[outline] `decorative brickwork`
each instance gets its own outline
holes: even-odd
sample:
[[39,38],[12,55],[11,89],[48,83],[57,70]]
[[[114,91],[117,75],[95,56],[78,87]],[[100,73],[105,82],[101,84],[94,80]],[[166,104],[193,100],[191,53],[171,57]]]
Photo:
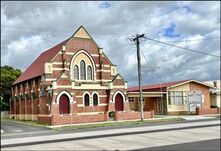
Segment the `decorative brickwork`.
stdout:
[[[62,124],[79,123],[104,121],[108,120],[108,112],[115,111],[116,106],[115,105],[114,94],[119,92],[123,99],[122,101],[123,111],[127,111],[129,114],[130,108],[127,95],[127,82],[117,73],[116,66],[111,63],[104,53],[104,51],[100,48],[83,27],[80,27],[75,33],[74,35],[61,43],[49,49],[40,55],[33,63],[14,83],[12,87],[13,91],[12,95],[14,103],[11,104],[12,111],[15,117],[25,118],[27,120],[37,120],[42,123],[46,123],[50,125]],[[67,103],[61,103],[60,98],[61,94],[67,96],[68,101],[62,101]],[[89,95],[87,102],[89,101],[89,106],[85,104],[85,92]],[[97,105],[94,101],[93,94],[97,93]],[[62,109],[67,109],[69,114],[62,114]],[[82,59],[85,64],[85,68],[80,66]],[[111,69],[114,65],[115,74],[111,74]],[[75,64],[79,68],[74,70]],[[26,99],[22,96],[27,93]]]

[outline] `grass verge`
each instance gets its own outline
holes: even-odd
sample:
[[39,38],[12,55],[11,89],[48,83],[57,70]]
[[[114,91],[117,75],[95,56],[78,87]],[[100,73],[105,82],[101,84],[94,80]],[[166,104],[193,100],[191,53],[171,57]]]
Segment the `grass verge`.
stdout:
[[93,128],[106,127],[121,126],[136,125],[140,125],[149,123],[153,123],[168,122],[174,122],[183,121],[186,119],[180,118],[166,118],[164,119],[148,120],[142,121],[144,122],[138,121],[129,121],[115,122],[111,122],[90,124],[80,125],[64,126],[58,128],[58,127],[52,129],[59,131],[60,130],[77,129],[82,129]]

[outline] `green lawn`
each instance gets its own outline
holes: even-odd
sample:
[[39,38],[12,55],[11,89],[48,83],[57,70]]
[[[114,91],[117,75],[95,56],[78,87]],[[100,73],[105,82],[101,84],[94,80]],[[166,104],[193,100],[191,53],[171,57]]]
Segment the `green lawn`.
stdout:
[[167,119],[163,119],[149,120],[144,120],[143,122],[139,121],[129,121],[115,122],[111,122],[90,124],[80,125],[64,126],[58,128],[54,128],[52,129],[57,130],[60,131],[58,130],[71,129],[84,129],[89,128],[106,127],[118,126],[135,125],[139,125],[151,123],[169,122],[174,122],[183,121],[186,119],[180,118],[165,118]]
[[[148,120],[144,120],[143,122],[136,120],[138,121],[127,121],[117,122],[117,121],[101,123],[87,124],[80,125],[64,126],[57,128],[51,128],[55,130],[56,130],[60,131],[58,130],[75,129],[85,129],[89,128],[104,127],[120,126],[133,125],[139,125],[151,123],[169,122],[173,122],[184,121],[185,119],[178,117],[176,118],[168,118],[160,119]],[[22,120],[8,119],[3,119],[1,120],[6,120],[15,122],[19,123],[24,124],[35,126],[49,126],[45,124],[40,124],[35,121],[26,121]]]

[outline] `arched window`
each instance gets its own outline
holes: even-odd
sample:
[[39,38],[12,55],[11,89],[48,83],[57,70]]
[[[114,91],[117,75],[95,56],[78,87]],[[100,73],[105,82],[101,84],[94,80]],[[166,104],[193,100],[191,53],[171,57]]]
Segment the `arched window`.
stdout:
[[91,66],[88,66],[87,69],[87,80],[92,80],[92,70]]
[[93,104],[94,106],[98,106],[98,98],[97,94],[94,94],[93,97]]
[[79,80],[79,69],[77,65],[74,65],[74,78],[75,80]]
[[89,106],[90,104],[89,96],[90,95],[86,94],[84,96],[84,102],[85,106]]
[[82,60],[80,63],[80,79],[82,80],[86,80],[86,75],[85,62]]

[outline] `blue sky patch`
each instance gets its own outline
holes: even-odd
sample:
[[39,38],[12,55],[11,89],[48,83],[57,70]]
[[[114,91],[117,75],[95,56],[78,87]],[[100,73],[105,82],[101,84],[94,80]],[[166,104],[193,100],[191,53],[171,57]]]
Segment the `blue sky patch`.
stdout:
[[112,5],[108,2],[106,1],[104,2],[102,2],[99,6],[99,8],[108,8]]
[[163,29],[163,36],[167,37],[171,37],[171,38],[175,37],[179,37],[180,35],[175,33],[175,31],[176,25],[173,23],[171,23],[168,27]]

